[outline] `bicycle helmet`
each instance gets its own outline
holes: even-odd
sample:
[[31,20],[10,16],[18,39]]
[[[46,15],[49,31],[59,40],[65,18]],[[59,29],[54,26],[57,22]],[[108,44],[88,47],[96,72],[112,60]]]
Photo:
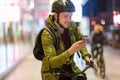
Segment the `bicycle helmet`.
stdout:
[[75,12],[75,7],[73,3],[69,0],[58,0],[54,2],[52,6],[52,12],[58,12],[56,13],[65,12]]

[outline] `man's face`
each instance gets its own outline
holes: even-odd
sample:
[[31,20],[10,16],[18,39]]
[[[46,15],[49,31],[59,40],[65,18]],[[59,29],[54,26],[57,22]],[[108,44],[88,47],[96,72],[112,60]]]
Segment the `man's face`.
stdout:
[[71,20],[72,16],[72,12],[61,12],[59,15],[59,24],[63,26],[61,27],[65,27],[63,28],[67,29]]

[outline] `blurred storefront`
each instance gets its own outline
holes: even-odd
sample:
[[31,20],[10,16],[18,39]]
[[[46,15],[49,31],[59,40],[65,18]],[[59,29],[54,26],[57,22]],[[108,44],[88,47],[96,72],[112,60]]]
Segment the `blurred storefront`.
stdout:
[[34,42],[35,42],[35,38],[37,34],[40,30],[42,28],[45,26],[45,21],[48,15],[49,11],[49,0],[43,0],[45,1],[37,0],[0,0],[0,34],[0,77],[7,71],[13,67],[21,61],[33,48]]
[[32,11],[34,7],[34,0],[0,0],[0,31],[0,75],[7,71],[18,63],[24,56],[28,54],[28,53],[32,47],[32,38],[34,38],[30,35],[33,34],[34,36],[33,29],[33,16]]

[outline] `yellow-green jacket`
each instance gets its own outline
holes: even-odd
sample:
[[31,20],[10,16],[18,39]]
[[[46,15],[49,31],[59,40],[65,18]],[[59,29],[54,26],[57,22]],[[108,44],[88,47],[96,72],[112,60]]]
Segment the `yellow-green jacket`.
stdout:
[[[72,66],[72,70],[75,72],[80,72],[79,68],[76,66],[74,61],[73,60],[73,54],[71,59],[70,56],[68,54],[67,50],[65,50],[64,43],[62,40],[61,35],[60,37],[60,32],[58,30],[56,26],[53,22],[53,16],[49,16],[47,20],[48,25],[49,25],[54,29],[55,29],[56,32],[55,33],[59,38],[59,45],[57,51],[55,48],[52,36],[51,35],[47,30],[44,30],[42,34],[42,40],[43,48],[45,56],[43,59],[42,64],[41,72],[42,76],[42,80],[58,80],[59,78],[59,76],[55,76],[51,73],[50,72],[46,73],[42,73],[42,71],[48,70],[52,69],[57,68],[61,69],[63,64],[70,64],[70,62]],[[82,38],[82,34],[81,36],[79,29],[76,26],[74,22],[71,22],[69,28],[69,33],[71,41],[71,44]],[[82,57],[83,57],[88,55],[90,58],[90,55],[87,50],[86,47],[86,46],[80,51],[82,55]]]

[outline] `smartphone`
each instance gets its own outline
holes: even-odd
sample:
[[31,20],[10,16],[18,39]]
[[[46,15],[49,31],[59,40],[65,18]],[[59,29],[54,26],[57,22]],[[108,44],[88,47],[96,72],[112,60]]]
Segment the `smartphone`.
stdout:
[[83,40],[87,40],[88,36],[87,35],[83,35],[82,38]]

